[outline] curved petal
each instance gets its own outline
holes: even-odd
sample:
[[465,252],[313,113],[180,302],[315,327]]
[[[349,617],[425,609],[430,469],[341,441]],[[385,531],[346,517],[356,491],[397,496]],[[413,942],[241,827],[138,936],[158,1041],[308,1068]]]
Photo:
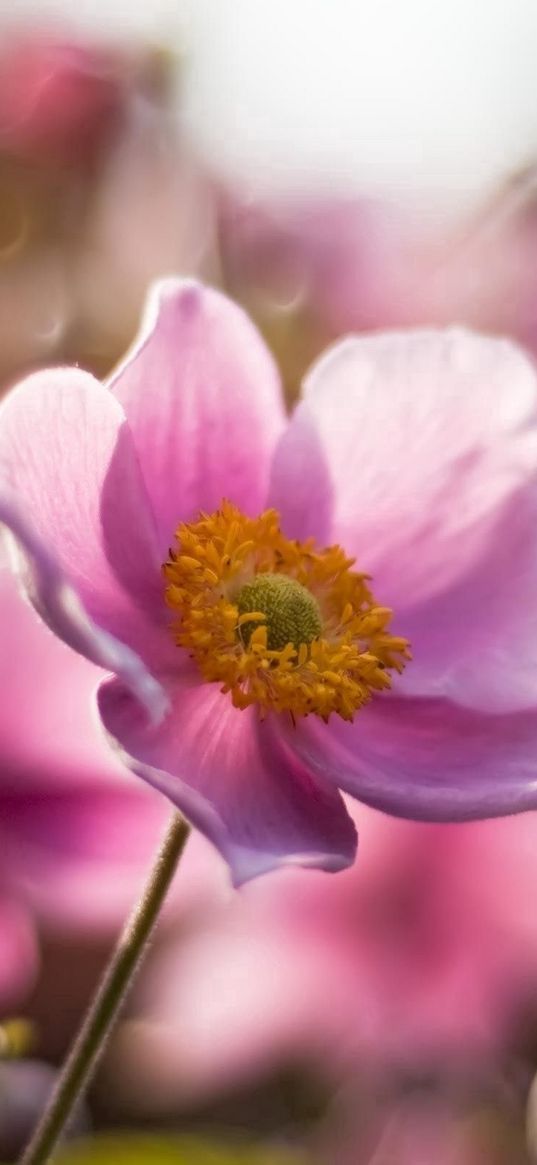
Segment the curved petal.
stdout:
[[537,518],[537,377],[530,359],[506,341],[453,330],[408,332],[349,339],[337,344],[314,368],[305,382],[304,398],[276,452],[271,501],[282,510],[286,531],[294,537],[312,533],[324,543],[338,541],[372,577],[378,601],[395,609],[397,630],[411,638],[414,661],[398,684],[398,691],[420,695],[443,695],[472,706],[502,710],[537,703],[537,546],[534,535]]
[[144,707],[152,722],[157,723],[161,720],[167,707],[167,698],[161,687],[134,652],[90,619],[77,593],[70,584],[53,555],[38,537],[10,498],[0,494],[0,520],[14,536],[17,546],[24,558],[25,584],[35,607],[47,625],[69,646],[106,671],[111,671],[120,676],[137,701]]
[[90,615],[99,625],[152,658],[162,650],[164,659],[170,651],[170,638],[165,629],[166,612],[155,531],[151,511],[124,413],[112,394],[90,375],[75,369],[55,369],[30,375],[8,397],[0,409],[0,483],[20,500],[21,510],[30,515],[35,534],[50,548]]
[[261,873],[287,863],[336,870],[351,864],[356,852],[356,831],[337,791],[311,775],[300,762],[269,744],[267,722],[259,724],[255,708],[239,712],[216,686],[184,681],[169,690],[171,710],[165,722],[157,729],[148,726],[142,711],[122,684],[114,680],[101,685],[97,701],[105,727],[122,752],[125,762],[138,774],[163,793],[219,848],[231,867],[236,885]]
[[156,285],[150,298],[140,336],[109,384],[124,408],[132,432],[158,526],[162,553],[167,551],[179,522],[217,508],[225,496],[254,517],[265,505],[272,453],[284,423],[283,403],[277,371],[267,348],[245,313],[222,294],[193,282],[169,279]]
[[410,641],[412,648],[412,662],[395,684],[396,693],[407,696],[445,698],[461,705],[491,713],[507,713],[537,706],[537,544],[533,533],[537,526],[537,499],[531,486],[523,496],[514,497],[498,518],[496,530],[480,562],[444,595],[439,595],[411,610],[396,612],[395,623]]
[[494,716],[460,707],[443,700],[393,699],[387,696],[362,709],[353,724],[333,720],[327,725],[309,720],[300,724],[294,734],[287,733],[283,721],[278,726],[290,747],[312,771],[363,802],[396,816],[431,821],[461,821],[505,815],[537,808],[537,710]]

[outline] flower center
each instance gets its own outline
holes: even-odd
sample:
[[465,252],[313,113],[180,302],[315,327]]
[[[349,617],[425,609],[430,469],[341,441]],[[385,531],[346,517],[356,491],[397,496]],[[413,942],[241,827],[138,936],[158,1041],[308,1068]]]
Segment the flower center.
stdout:
[[271,509],[252,520],[226,500],[216,512],[180,526],[176,533],[177,545],[162,568],[166,582],[166,600],[174,615],[170,625],[176,642],[194,658],[205,681],[219,683],[239,709],[256,703],[261,710],[289,711],[293,716],[316,714],[327,720],[333,712],[348,721],[375,693],[391,687],[390,671],[401,672],[410,655],[407,641],[388,632],[391,610],[378,606],[366,583],[366,576],[351,569],[354,564],[338,546],[318,550],[312,539],[302,543],[286,539],[280,530],[278,513]]
[[[322,635],[322,620],[319,605],[310,591],[295,579],[285,575],[266,572],[256,576],[253,581],[242,586],[235,599],[239,615],[258,612],[264,615],[267,629],[267,649],[272,650],[281,650],[291,643],[298,653],[301,644],[309,644]],[[249,644],[251,636],[258,624],[252,620],[241,623],[241,635],[245,644]]]

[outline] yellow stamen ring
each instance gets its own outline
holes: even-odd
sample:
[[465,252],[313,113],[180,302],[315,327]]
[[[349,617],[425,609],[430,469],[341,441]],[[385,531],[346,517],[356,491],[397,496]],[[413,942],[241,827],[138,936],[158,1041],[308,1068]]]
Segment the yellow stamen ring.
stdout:
[[401,672],[410,655],[407,641],[388,632],[391,610],[377,606],[366,582],[367,576],[351,570],[354,563],[337,545],[318,551],[313,540],[302,543],[286,539],[280,531],[277,511],[269,510],[252,520],[226,500],[213,515],[201,514],[196,522],[181,524],[176,533],[178,546],[163,566],[167,603],[176,616],[171,624],[176,643],[192,654],[206,682],[219,682],[239,709],[256,703],[262,710],[288,711],[296,716],[314,713],[327,720],[333,712],[349,721],[373,694],[391,687],[390,671]]

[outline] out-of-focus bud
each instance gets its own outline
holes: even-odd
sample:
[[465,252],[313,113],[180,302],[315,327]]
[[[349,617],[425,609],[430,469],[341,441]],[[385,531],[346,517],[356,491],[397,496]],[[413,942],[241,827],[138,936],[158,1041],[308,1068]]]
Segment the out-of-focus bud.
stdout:
[[125,62],[118,52],[90,44],[84,44],[38,32],[32,35],[24,34],[7,42],[0,54],[0,146],[17,156],[43,162],[80,166],[92,162],[115,131],[123,112],[128,85]]

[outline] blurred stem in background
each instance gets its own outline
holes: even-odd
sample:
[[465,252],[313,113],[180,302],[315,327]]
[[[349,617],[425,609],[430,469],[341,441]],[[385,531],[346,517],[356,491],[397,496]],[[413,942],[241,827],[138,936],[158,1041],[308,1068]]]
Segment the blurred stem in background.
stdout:
[[55,1090],[22,1160],[21,1165],[42,1165],[49,1160],[64,1130],[75,1105],[90,1079],[118,1011],[124,1000],[143,957],[145,946],[156,922],[190,832],[190,827],[178,814],[174,814],[148,882],[140,900],[125,927],[111,961],[61,1073]]

